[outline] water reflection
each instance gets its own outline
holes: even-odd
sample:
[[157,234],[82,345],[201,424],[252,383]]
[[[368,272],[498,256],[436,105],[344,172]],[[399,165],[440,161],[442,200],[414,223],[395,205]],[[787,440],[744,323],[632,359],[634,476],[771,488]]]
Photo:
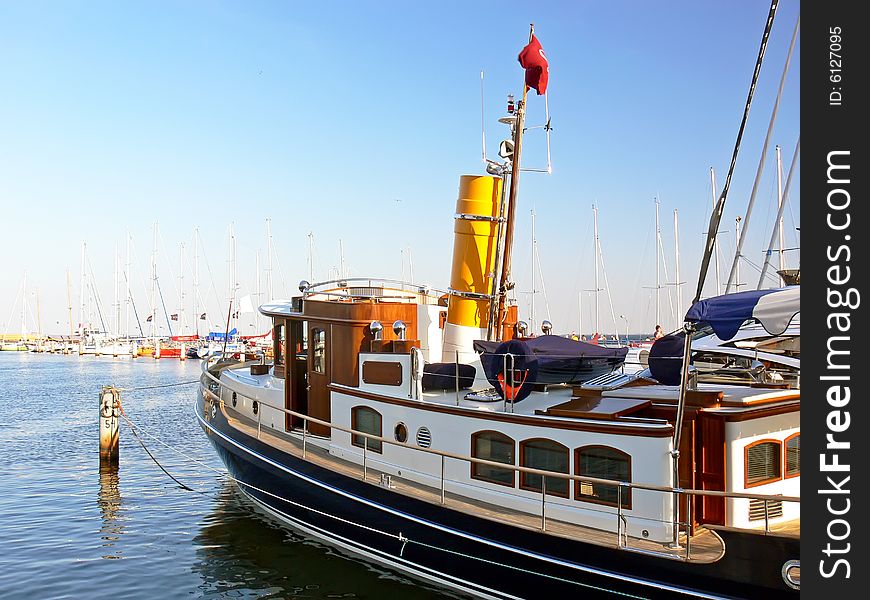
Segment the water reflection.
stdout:
[[124,525],[121,519],[122,501],[120,490],[118,462],[100,461],[99,474],[99,486],[97,500],[102,520],[100,532],[102,542],[101,546],[113,550],[103,555],[103,559],[114,559],[121,558],[120,548],[114,548],[124,531]]
[[332,548],[307,538],[279,524],[271,517],[261,513],[229,482],[225,482],[216,498],[214,510],[205,518],[199,533],[194,539],[197,558],[192,569],[201,576],[200,592],[206,597],[226,596],[231,589],[233,596],[264,598],[382,598],[392,596],[425,599],[462,598],[441,590],[427,589],[425,585],[358,559],[340,554]]

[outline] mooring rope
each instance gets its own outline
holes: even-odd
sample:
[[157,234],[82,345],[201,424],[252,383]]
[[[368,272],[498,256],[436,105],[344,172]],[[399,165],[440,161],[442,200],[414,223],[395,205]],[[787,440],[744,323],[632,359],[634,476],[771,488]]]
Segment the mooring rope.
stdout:
[[115,388],[119,391],[123,391],[127,392],[132,391],[137,391],[173,387],[189,385],[192,385],[200,382],[200,380],[196,380],[188,381],[148,386],[143,386],[127,388]]
[[119,404],[120,414],[128,424],[134,436],[151,459],[168,477],[174,481],[183,489],[201,494],[205,494],[205,492],[191,488],[174,477],[156,458],[151,452],[137,433],[137,429],[124,411],[123,406]]
[[473,559],[493,565],[566,583],[627,598],[642,599],[646,597],[610,589],[600,586],[572,580],[495,561],[410,539],[401,533],[395,534],[344,518],[281,496],[239,479],[235,477],[227,471],[219,469],[186,453],[179,450],[153,434],[135,426],[121,406],[120,413],[129,426],[142,447],[160,469],[183,489],[204,495],[208,492],[193,489],[180,481],[161,465],[138,434],[137,429],[143,433],[186,459],[218,474],[240,485],[296,507],[324,517],[399,541],[401,545],[400,555],[401,557],[406,545],[411,544],[433,550],[437,550],[468,559]]

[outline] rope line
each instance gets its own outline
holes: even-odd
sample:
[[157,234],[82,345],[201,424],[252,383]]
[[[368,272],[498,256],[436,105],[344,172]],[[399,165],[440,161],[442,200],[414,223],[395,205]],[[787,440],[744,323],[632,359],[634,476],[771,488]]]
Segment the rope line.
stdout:
[[146,386],[127,388],[115,388],[119,391],[129,392],[130,391],[136,391],[165,388],[181,386],[188,385],[192,385],[200,382],[198,380],[194,380],[190,381],[180,382],[175,383],[156,385],[150,386]]
[[120,414],[128,424],[135,437],[145,451],[155,464],[171,479],[175,482],[183,489],[193,492],[205,495],[206,492],[191,488],[176,478],[157,460],[144,443],[144,442],[139,436],[134,426],[121,407]]

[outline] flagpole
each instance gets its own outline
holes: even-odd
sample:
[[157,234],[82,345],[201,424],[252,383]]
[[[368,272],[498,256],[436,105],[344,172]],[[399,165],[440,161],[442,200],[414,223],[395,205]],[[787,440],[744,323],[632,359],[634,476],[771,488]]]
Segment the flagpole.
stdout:
[[[510,281],[515,219],[516,202],[520,173],[520,163],[528,86],[524,78],[522,99],[518,106],[517,117],[514,127],[514,145],[511,163],[511,177],[505,231],[505,241],[499,290],[497,331],[496,336],[498,340],[502,338],[502,325],[505,321],[507,292],[513,286]],[[530,23],[529,44],[534,36],[534,25]]]

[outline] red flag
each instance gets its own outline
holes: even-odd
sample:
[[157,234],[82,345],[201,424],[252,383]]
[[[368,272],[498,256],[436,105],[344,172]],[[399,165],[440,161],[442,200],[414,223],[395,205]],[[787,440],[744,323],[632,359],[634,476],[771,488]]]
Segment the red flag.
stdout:
[[549,72],[548,61],[540,43],[533,34],[530,43],[524,47],[518,57],[519,62],[526,71],[525,78],[525,85],[536,90],[538,95],[542,95],[546,93]]

